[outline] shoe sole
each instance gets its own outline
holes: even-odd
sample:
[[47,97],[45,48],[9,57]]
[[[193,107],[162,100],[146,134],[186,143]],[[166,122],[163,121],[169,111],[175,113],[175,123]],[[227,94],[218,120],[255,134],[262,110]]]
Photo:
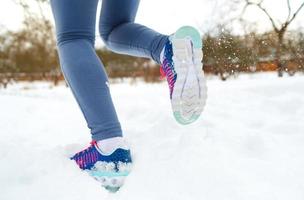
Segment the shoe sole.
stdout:
[[100,169],[96,170],[88,170],[88,173],[99,182],[101,183],[101,186],[108,190],[110,192],[117,192],[124,183],[125,179],[129,174],[131,170],[131,164],[127,166],[125,166],[126,168],[122,171],[115,171],[109,170],[103,169],[105,170]]
[[106,172],[102,172],[98,171],[100,172],[89,172],[89,174],[93,177],[99,182],[101,183],[101,186],[108,190],[110,192],[116,192],[123,186],[126,176],[128,176],[129,173],[125,173],[113,172],[112,173]]
[[202,41],[199,32],[194,28],[189,26],[185,26],[178,29],[171,40],[173,47],[173,56],[174,68],[177,74],[177,78],[174,87],[172,95],[171,103],[173,112],[175,118],[179,123],[184,125],[189,124],[197,120],[201,114],[203,110],[206,103],[207,95],[207,89],[206,82],[202,68],[202,60],[203,56],[202,49]]

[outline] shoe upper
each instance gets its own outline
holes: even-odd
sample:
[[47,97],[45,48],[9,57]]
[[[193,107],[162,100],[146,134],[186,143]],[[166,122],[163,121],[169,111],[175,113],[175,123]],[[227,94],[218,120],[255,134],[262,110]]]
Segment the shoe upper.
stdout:
[[170,92],[170,99],[172,99],[172,95],[175,83],[177,78],[177,74],[175,70],[174,71],[173,53],[172,44],[170,40],[168,40],[165,45],[163,54],[162,63],[160,70],[161,74],[166,77],[169,86]]
[[75,161],[79,167],[83,170],[89,170],[93,168],[96,163],[100,161],[102,162],[111,163],[115,164],[115,168],[117,172],[118,171],[118,167],[117,167],[119,163],[132,163],[131,155],[129,150],[119,148],[115,150],[112,154],[108,155],[103,155],[100,151],[97,146],[96,141],[92,141],[90,146],[84,150],[77,153],[72,157],[71,156],[71,160],[75,160]]

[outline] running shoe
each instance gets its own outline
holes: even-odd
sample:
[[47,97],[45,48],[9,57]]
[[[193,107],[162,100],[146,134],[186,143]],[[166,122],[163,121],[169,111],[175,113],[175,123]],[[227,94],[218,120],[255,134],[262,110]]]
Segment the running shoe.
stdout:
[[201,114],[206,103],[207,95],[207,88],[203,70],[202,69],[203,66],[202,61],[203,56],[202,47],[202,40],[199,33],[195,28],[188,26],[184,26],[177,30],[174,34],[170,36],[163,50],[161,57],[162,64],[160,70],[162,75],[166,77],[169,87],[171,104],[174,116],[178,123],[185,125],[189,124],[197,120]]
[[84,150],[77,153],[70,159],[74,160],[79,167],[81,169],[88,172],[91,176],[101,183],[101,185],[111,192],[116,192],[123,185],[125,178],[130,172],[132,164],[131,153],[130,155],[130,150],[126,149],[119,148],[114,151],[111,154],[107,155],[100,151],[97,145],[96,141],[92,141],[90,146]]

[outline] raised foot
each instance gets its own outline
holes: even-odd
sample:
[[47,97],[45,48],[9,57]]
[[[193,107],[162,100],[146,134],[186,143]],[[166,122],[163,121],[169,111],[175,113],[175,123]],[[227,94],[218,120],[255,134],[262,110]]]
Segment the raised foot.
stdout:
[[171,103],[175,119],[181,124],[189,124],[197,120],[201,114],[205,105],[206,101],[206,97],[207,90],[205,78],[202,69],[202,41],[199,32],[195,28],[188,26],[179,28],[174,35],[171,40],[173,49],[173,56],[174,68],[177,74],[177,78],[172,95]]

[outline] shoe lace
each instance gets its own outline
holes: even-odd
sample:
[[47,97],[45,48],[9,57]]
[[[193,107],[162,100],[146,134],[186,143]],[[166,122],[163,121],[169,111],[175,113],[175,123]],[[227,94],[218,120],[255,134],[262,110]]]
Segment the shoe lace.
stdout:
[[96,162],[98,158],[98,155],[96,151],[94,151],[95,145],[98,143],[94,140],[90,142],[90,146],[85,149],[81,151],[80,151],[73,156],[72,159],[74,159],[80,168],[82,169],[86,168],[86,166]]

